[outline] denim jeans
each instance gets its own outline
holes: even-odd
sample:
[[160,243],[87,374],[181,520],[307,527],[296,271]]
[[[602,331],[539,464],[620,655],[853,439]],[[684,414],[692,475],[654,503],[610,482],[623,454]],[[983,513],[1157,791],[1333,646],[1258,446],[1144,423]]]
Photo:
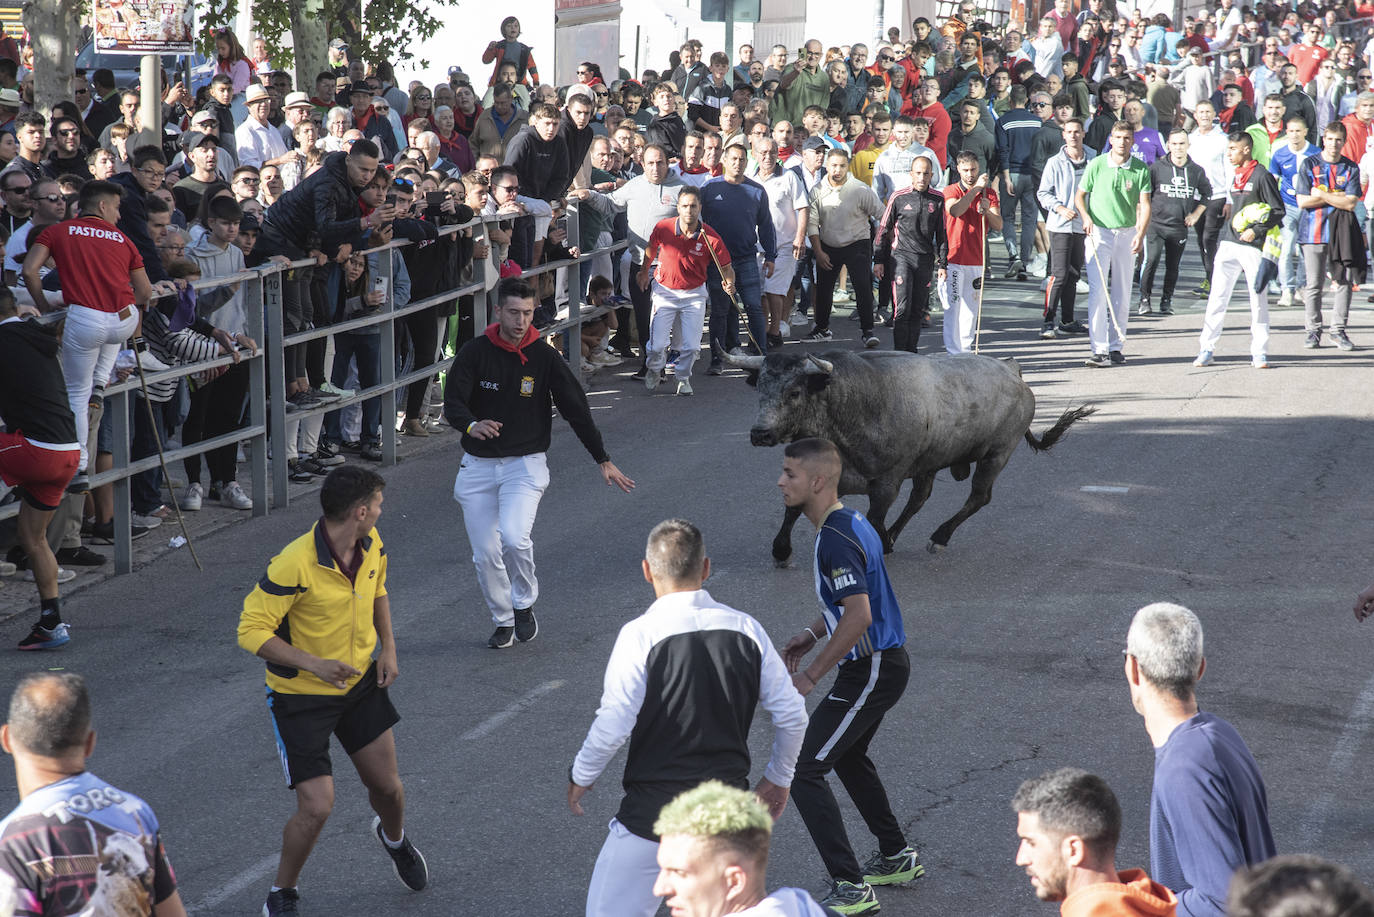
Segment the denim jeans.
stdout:
[[[354,332],[341,332],[335,335],[335,352],[330,382],[342,388],[347,381],[350,361],[356,358],[359,386],[364,389],[374,386],[380,382],[380,333],[362,334]],[[380,420],[381,404],[379,398],[371,398],[363,402],[361,440],[365,442],[380,442]],[[336,444],[343,442],[341,428],[341,411],[332,411],[325,415],[324,439]]]
[[[1012,189],[1003,199],[1004,242],[1010,260],[1019,260],[1024,264],[1029,262],[1034,253],[1033,248],[1037,222],[1039,215],[1035,186],[1029,173],[1011,173]],[[1019,249],[1016,233],[1016,216],[1020,209],[1021,224],[1019,238]]]
[[[761,353],[766,352],[766,335],[767,325],[761,302],[762,285],[758,258],[752,255],[737,259],[732,255],[731,267],[735,274],[736,296],[743,303],[748,320],[748,329]],[[708,270],[707,286],[710,297],[710,340],[713,360],[717,358],[715,349],[717,345],[727,352],[740,345],[738,309],[720,287],[721,277],[713,265]]]
[[1298,220],[1302,210],[1295,205],[1286,205],[1284,218],[1281,227],[1281,250],[1279,262],[1279,280],[1282,290],[1295,292],[1305,286],[1306,273],[1304,259],[1296,239]]

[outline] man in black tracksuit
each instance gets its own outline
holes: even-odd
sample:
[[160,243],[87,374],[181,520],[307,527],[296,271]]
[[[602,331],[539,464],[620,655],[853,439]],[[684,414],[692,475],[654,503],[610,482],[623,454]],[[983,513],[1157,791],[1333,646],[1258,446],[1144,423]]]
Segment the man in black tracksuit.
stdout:
[[519,193],[527,197],[545,201],[554,201],[561,197],[571,181],[573,171],[570,164],[568,145],[559,135],[560,115],[555,107],[546,103],[533,105],[529,122],[510,142],[506,151],[504,164],[514,168],[520,179]]
[[1152,191],[1150,223],[1145,245],[1145,262],[1141,277],[1139,315],[1151,314],[1151,295],[1161,252],[1165,259],[1165,271],[1160,300],[1160,314],[1173,314],[1171,303],[1186,242],[1188,228],[1193,227],[1206,212],[1212,189],[1203,168],[1188,157],[1188,134],[1180,129],[1171,132],[1167,141],[1169,155],[1156,160],[1150,167]]
[[532,608],[538,594],[531,533],[540,498],[549,481],[545,453],[551,441],[552,410],[555,406],[599,465],[604,480],[628,493],[635,484],[609,460],[579,381],[555,349],[540,342],[532,324],[536,294],[530,282],[508,277],[497,286],[497,321],[459,350],[446,379],[444,414],[450,425],[462,432],[463,456],[453,493],[461,506],[481,590],[497,627],[487,644],[494,649],[534,639],[538,629]]
[[875,242],[874,275],[880,282],[887,278],[891,284],[894,325],[894,350],[916,353],[923,314],[928,311],[932,277],[938,271],[942,282],[946,268],[947,246],[944,197],[929,188],[933,166],[927,157],[919,156],[913,161],[911,170],[912,188],[892,197],[880,222]]

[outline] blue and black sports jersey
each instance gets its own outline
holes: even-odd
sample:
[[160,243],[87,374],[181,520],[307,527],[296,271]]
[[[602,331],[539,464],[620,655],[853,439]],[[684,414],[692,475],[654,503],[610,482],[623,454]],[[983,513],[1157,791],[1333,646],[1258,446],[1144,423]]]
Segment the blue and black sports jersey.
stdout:
[[852,509],[841,507],[827,516],[818,532],[815,547],[815,565],[816,587],[828,633],[833,634],[844,611],[840,601],[853,594],[868,593],[873,622],[844,659],[853,660],[904,645],[905,637],[901,611],[884,566],[882,543],[874,528],[863,515]]

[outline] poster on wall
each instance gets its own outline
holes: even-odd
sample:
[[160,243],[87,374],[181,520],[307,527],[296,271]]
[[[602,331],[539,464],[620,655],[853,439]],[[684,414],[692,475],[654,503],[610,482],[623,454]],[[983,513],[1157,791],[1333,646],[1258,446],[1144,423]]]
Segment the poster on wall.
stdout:
[[194,8],[190,0],[92,0],[94,43],[99,52],[110,54],[180,54],[193,52]]

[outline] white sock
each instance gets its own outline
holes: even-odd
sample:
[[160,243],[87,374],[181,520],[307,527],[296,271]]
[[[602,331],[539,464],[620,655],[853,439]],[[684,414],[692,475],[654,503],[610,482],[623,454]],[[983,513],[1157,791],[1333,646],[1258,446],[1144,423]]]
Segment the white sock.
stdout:
[[401,838],[395,841],[390,840],[387,836],[384,828],[381,828],[380,833],[385,844],[392,849],[400,849],[404,842],[404,831],[402,831]]

